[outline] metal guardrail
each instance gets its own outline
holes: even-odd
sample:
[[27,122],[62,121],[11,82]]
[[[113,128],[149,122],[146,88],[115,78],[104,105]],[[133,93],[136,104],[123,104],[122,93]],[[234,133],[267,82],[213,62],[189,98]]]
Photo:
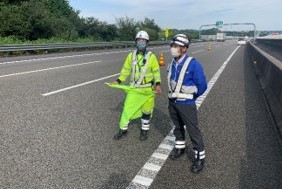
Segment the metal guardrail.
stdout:
[[[4,52],[23,51],[27,51],[42,50],[59,49],[63,49],[82,48],[91,48],[95,47],[96,48],[109,47],[128,46],[132,46],[135,44],[134,41],[116,41],[112,42],[105,42],[85,43],[77,43],[59,44],[55,44],[35,45],[5,45],[1,46],[0,44],[0,52]],[[165,41],[150,41],[150,45],[163,45],[168,43]]]

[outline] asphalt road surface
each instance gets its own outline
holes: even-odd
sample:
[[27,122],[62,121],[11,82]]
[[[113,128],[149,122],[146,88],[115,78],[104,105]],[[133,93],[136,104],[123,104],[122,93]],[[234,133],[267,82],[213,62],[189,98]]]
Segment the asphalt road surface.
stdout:
[[[113,136],[118,129],[118,123],[125,94],[121,91],[107,87],[104,83],[116,80],[126,55],[133,49],[116,49],[101,51],[65,53],[48,55],[0,58],[0,83],[1,87],[0,130],[0,188],[24,189],[67,188],[119,189],[129,187],[164,189],[218,189],[229,188],[252,189],[256,188],[271,189],[282,188],[282,152],[278,137],[268,113],[261,90],[245,50],[245,46],[238,47],[236,40],[222,43],[206,43],[192,44],[188,53],[202,63],[208,81],[212,80],[225,61],[227,63],[208,93],[201,103],[198,114],[199,118],[199,125],[202,131],[206,147],[206,166],[200,174],[192,174],[189,170],[191,163],[191,144],[187,136],[187,154],[179,159],[174,161],[166,158],[169,152],[169,148],[160,150],[159,146],[164,142],[165,138],[174,138],[170,133],[172,127],[167,108],[168,104],[167,95],[166,66],[161,68],[162,74],[162,94],[156,97],[156,104],[148,141],[139,141],[140,125],[140,120],[135,120],[130,124],[127,137],[119,141],[114,141]],[[150,49],[159,56],[160,52],[164,53],[166,65],[170,62],[169,46],[161,46]],[[145,165],[158,164],[158,158],[153,154],[157,151],[163,163],[156,166],[160,169],[151,172],[143,169]],[[149,179],[149,185],[133,185],[137,174]]]

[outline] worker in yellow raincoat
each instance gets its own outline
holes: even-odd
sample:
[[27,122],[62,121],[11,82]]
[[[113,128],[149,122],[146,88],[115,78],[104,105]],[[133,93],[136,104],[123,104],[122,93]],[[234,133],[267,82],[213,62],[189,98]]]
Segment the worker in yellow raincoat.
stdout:
[[[123,89],[126,93],[126,98],[124,104],[123,111],[120,119],[119,126],[119,131],[114,135],[114,139],[118,140],[125,136],[126,136],[129,122],[134,119],[141,117],[141,130],[139,140],[146,140],[148,137],[148,131],[150,127],[150,122],[152,115],[154,106],[155,92],[160,95],[161,89],[160,85],[161,81],[160,70],[158,61],[155,55],[151,52],[146,49],[148,45],[149,41],[149,34],[145,31],[139,31],[135,37],[135,41],[137,49],[132,52],[128,54],[123,66],[121,73],[117,80],[109,84],[110,87]],[[127,80],[128,76],[130,76],[130,86],[120,85]]]

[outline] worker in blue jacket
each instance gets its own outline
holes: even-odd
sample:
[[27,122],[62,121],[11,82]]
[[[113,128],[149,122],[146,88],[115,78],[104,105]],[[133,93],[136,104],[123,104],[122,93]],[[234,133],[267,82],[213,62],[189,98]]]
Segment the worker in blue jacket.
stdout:
[[168,67],[168,85],[169,91],[168,95],[169,99],[169,112],[171,119],[175,126],[174,130],[175,140],[175,145],[169,157],[173,160],[178,158],[184,154],[186,146],[185,143],[185,128],[187,130],[191,140],[195,156],[191,169],[192,173],[199,173],[203,169],[205,160],[205,153],[203,139],[201,132],[198,126],[197,109],[195,102],[197,98],[205,92],[207,88],[206,78],[201,64],[194,58],[190,57],[186,54],[189,46],[189,41],[186,35],[182,34],[177,34],[173,39],[170,45],[173,58],[171,63]]

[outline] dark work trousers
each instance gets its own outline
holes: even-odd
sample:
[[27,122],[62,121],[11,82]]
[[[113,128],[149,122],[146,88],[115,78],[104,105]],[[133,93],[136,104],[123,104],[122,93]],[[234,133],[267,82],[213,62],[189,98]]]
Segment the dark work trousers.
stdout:
[[204,151],[204,147],[203,140],[201,132],[198,127],[197,109],[195,104],[177,104],[176,105],[175,100],[169,99],[169,112],[171,119],[175,126],[174,133],[174,134],[176,138],[176,145],[178,141],[185,141],[185,133],[184,124],[186,127],[186,129],[190,137],[192,144],[194,150],[200,151]]

